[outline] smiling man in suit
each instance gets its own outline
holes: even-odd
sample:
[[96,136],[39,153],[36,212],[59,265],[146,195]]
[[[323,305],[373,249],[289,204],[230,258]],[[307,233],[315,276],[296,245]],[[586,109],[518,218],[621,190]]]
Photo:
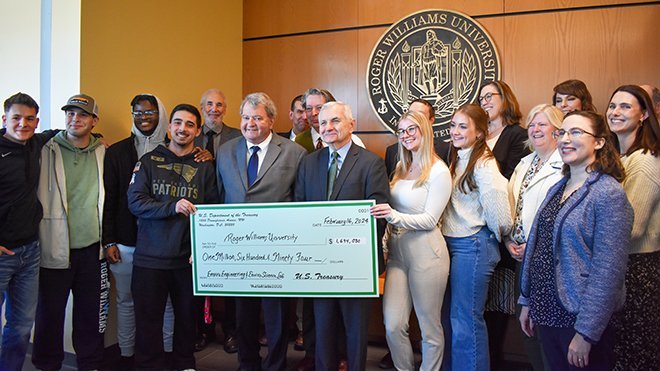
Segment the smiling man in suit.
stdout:
[[[356,145],[351,139],[355,124],[350,107],[343,102],[330,102],[323,105],[319,114],[319,129],[323,140],[328,146],[311,154],[304,159],[299,170],[296,185],[296,201],[374,200],[378,203],[387,203],[389,199],[389,186],[384,162],[380,157]],[[314,298],[314,310],[316,329],[316,371],[337,370],[338,359],[336,351],[337,331],[337,322],[342,321],[346,330],[346,338],[348,365],[349,371],[365,370],[366,363],[368,315],[371,307],[371,300],[364,298]],[[377,226],[377,239],[379,251],[379,271],[384,271],[381,242],[385,224],[381,222]]]
[[[223,161],[217,161],[217,173],[221,202],[228,204],[241,203],[282,202],[293,201],[297,169],[306,152],[302,147],[285,138],[271,133],[277,114],[275,105],[269,96],[264,93],[252,93],[245,98],[240,108],[242,137],[231,140],[218,149],[217,154]],[[237,319],[237,333],[239,346],[238,355],[240,366],[239,370],[262,370],[258,344],[260,303],[263,307],[264,319],[268,341],[268,354],[264,360],[263,369],[269,371],[283,371],[286,367],[286,354],[288,343],[286,328],[286,321],[288,317],[288,300],[283,298],[263,297],[244,297],[236,299]]]

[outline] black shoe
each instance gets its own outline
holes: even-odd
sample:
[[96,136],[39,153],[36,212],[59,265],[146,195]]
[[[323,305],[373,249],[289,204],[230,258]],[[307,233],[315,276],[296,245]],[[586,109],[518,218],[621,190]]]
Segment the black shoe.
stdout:
[[127,357],[121,356],[118,366],[118,370],[125,370],[127,371],[134,370],[134,356]]
[[393,360],[392,359],[391,352],[388,352],[380,361],[378,365],[379,368],[384,369],[390,369],[394,368]]
[[209,338],[206,334],[202,334],[201,336],[194,345],[194,351],[197,352],[204,350],[213,340]]
[[224,348],[223,346],[225,352],[230,354],[235,353],[238,351],[238,341],[236,337],[232,335],[230,335],[225,338]]

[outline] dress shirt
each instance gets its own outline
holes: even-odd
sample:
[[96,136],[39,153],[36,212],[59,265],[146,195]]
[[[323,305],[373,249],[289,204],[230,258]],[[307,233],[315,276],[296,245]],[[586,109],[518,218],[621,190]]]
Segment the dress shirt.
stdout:
[[252,153],[251,147],[257,146],[261,149],[257,152],[258,158],[258,169],[261,169],[261,167],[268,149],[270,143],[272,139],[272,131],[267,138],[259,144],[255,144],[250,142],[246,140],[247,149],[246,158],[246,164],[247,164]]

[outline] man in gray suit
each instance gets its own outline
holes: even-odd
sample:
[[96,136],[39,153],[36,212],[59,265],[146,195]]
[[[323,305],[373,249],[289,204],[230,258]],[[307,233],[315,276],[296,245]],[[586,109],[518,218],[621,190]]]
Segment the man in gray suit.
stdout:
[[[221,202],[228,204],[239,203],[284,202],[293,201],[297,169],[306,152],[304,148],[278,135],[273,135],[272,129],[277,114],[275,106],[270,97],[264,93],[252,93],[245,98],[240,108],[242,137],[231,140],[220,147],[217,152],[217,157],[222,160],[217,162],[217,173]],[[258,339],[260,303],[263,305],[264,319],[268,341],[268,352],[263,365],[264,370],[280,371],[285,370],[287,345],[286,323],[288,316],[288,300],[283,298],[246,298],[236,298],[237,320],[237,332],[239,347],[238,355],[240,366],[239,370],[262,370]]]
[[[295,201],[374,200],[378,203],[388,203],[390,194],[388,179],[384,162],[380,157],[356,145],[350,138],[356,124],[348,104],[337,102],[328,102],[323,105],[318,116],[320,133],[328,147],[313,152],[304,159],[299,168],[295,190]],[[346,331],[346,344],[349,371],[360,371],[366,368],[367,335],[368,319],[371,303],[367,298],[314,298],[314,311],[316,331],[316,350],[315,365],[317,371],[336,370],[338,365],[337,348],[337,323],[343,323]],[[384,270],[381,244],[385,223],[380,221],[377,225],[377,239],[379,250],[379,274]]]

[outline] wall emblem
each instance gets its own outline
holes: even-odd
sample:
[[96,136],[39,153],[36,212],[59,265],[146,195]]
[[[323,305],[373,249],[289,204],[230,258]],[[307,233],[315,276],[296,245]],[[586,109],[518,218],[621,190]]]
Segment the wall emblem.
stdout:
[[448,125],[454,110],[463,104],[477,101],[479,87],[482,82],[500,79],[500,62],[494,43],[484,28],[473,19],[459,12],[444,10],[425,10],[407,16],[391,26],[381,37],[375,46],[369,59],[366,80],[370,104],[380,120],[390,131],[394,132],[396,123],[403,112],[407,111],[410,102],[418,98],[426,99],[435,107],[436,115],[434,126],[435,137],[448,137]]

